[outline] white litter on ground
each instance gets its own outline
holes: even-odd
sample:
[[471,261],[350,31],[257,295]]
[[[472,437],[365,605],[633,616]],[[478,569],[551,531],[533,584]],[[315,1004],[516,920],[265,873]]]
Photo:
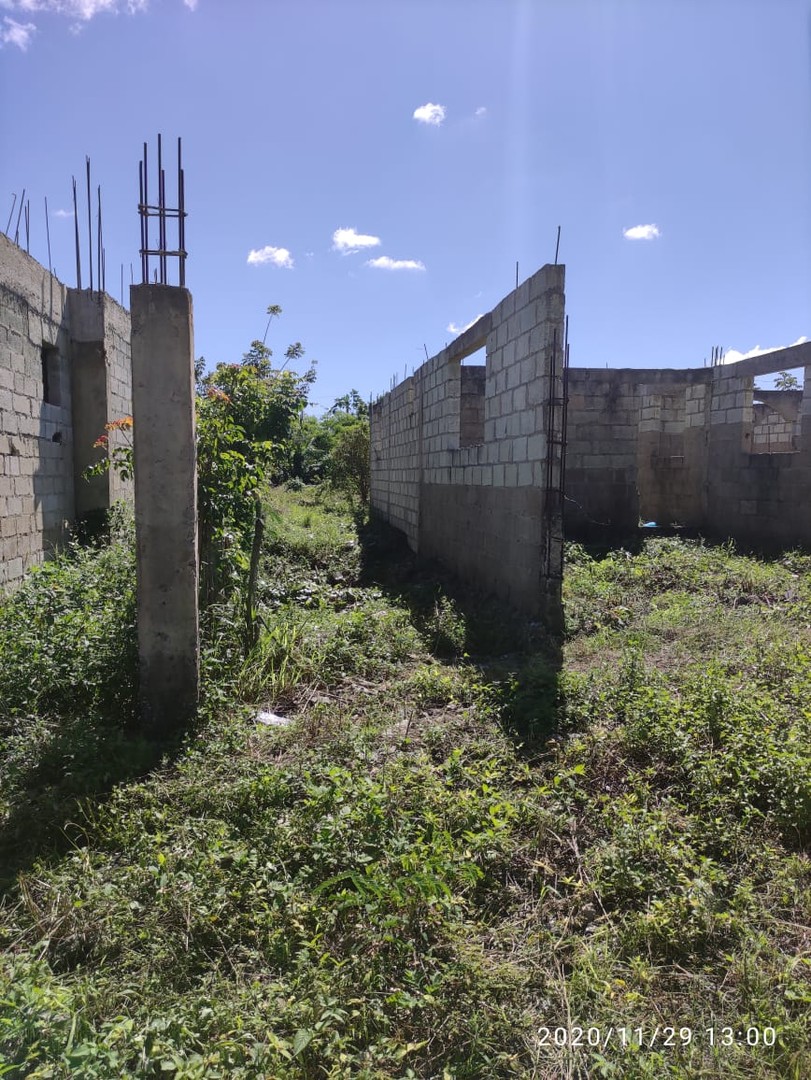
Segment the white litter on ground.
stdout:
[[263,710],[258,713],[256,717],[256,722],[266,726],[286,726],[293,722],[291,719]]

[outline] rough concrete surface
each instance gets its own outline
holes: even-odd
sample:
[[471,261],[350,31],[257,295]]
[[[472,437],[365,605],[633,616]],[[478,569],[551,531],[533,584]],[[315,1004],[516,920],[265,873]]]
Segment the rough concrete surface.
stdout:
[[185,723],[196,710],[199,679],[199,658],[196,465],[192,304],[188,290],[166,285],[141,285],[131,287],[133,403],[135,474],[135,503],[138,591],[139,690],[142,719],[147,729],[161,734]]

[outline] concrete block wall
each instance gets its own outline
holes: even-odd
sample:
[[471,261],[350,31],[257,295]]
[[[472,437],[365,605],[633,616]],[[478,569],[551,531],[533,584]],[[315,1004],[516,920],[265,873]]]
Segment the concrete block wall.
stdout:
[[791,452],[799,450],[801,431],[801,421],[800,410],[802,406],[803,390],[763,390],[755,387],[755,402],[753,409],[753,419],[752,452],[762,453]]
[[[640,517],[664,524],[676,522],[703,530],[706,534],[732,538],[758,548],[811,544],[811,342],[729,365],[691,371],[574,369],[569,374],[569,439],[567,451],[566,526],[571,536],[598,532],[608,527],[634,529]],[[771,411],[766,413],[753,406],[755,377],[804,366],[806,375],[803,391],[759,391]]]
[[[71,370],[74,387],[74,420],[75,426],[74,478],[78,515],[105,508],[117,500],[133,498],[132,480],[122,481],[115,469],[89,483],[82,476],[84,468],[106,452],[93,447],[108,422],[129,417],[132,411],[131,339],[130,314],[108,295],[89,291],[69,290],[71,354]],[[114,430],[108,433],[108,454],[112,455],[117,448],[132,445],[132,431]]]
[[[687,525],[698,525],[704,518],[705,427],[696,423],[697,418],[704,418],[707,401],[704,383],[686,380],[684,374],[669,372],[667,379],[652,383],[643,383],[640,387],[641,414],[638,455],[638,486],[640,515],[644,520],[666,525],[676,522]],[[702,372],[690,374],[689,378],[707,379]]]
[[380,515],[405,534],[412,550],[417,550],[419,529],[419,484],[422,430],[420,413],[422,404],[417,398],[415,377],[411,376],[371,407],[371,505]]
[[[811,389],[811,349],[805,344],[713,370],[713,404],[708,432],[707,481],[708,493],[706,527],[710,534],[732,537],[747,545],[765,549],[776,549],[800,545],[811,546]],[[805,386],[798,405],[796,450],[766,453],[756,446],[753,401],[755,376],[805,366]]]
[[574,534],[586,533],[607,527],[622,530],[637,527],[640,512],[637,480],[640,415],[639,373],[631,370],[571,368],[568,382],[568,403],[565,518],[566,528]]
[[484,442],[486,371],[486,365],[463,365],[461,369],[460,396],[460,446],[469,446],[478,445]]
[[[488,588],[523,610],[539,614],[546,605],[545,580],[562,573],[562,540],[560,524],[545,502],[548,400],[562,395],[562,353],[564,313],[564,267],[547,265],[502,300],[499,305],[372,407],[372,509],[404,532],[413,550],[442,561],[463,578]],[[468,375],[462,361],[485,345],[482,439],[472,443],[472,424],[481,424],[481,405],[470,406],[483,378],[475,366]],[[559,460],[552,462],[553,485],[559,480]]]
[[[66,317],[68,289],[8,239],[0,233],[0,588],[22,577],[26,570],[41,561],[47,548],[64,538],[64,523],[73,517],[71,386],[69,374],[69,339]],[[47,354],[48,402],[45,398],[43,374],[43,346],[49,347]]]
[[793,452],[798,449],[799,425],[797,420],[793,421],[788,420],[764,403],[754,403],[753,412],[752,452],[759,453]]
[[[69,289],[4,235],[0,234],[0,588],[19,580],[30,567],[42,561],[51,549],[66,539],[68,525],[77,517],[77,505],[87,494],[76,481],[77,413],[81,413],[86,388],[77,376],[77,358],[86,342],[82,342],[85,296],[98,296]],[[114,389],[109,398],[129,414],[129,343],[128,314],[106,296],[101,301],[110,332],[99,335],[105,390]],[[94,500],[108,506],[110,493],[104,483],[92,490]],[[101,433],[112,413],[106,412],[90,443]],[[127,489],[113,487],[117,497],[127,497]]]

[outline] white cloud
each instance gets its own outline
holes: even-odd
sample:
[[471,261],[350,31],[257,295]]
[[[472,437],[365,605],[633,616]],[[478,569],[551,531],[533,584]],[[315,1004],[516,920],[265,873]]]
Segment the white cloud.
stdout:
[[445,118],[446,114],[446,110],[444,106],[437,104],[427,103],[414,110],[413,118],[420,122],[435,126],[441,125]]
[[184,0],[185,6],[190,9],[188,10],[195,11],[198,4],[198,0]]
[[[116,13],[125,10],[132,14],[144,11],[148,8],[148,0],[0,0],[0,6],[8,10],[19,12],[49,12],[73,19],[88,21],[102,13]],[[188,7],[196,6],[197,0],[184,0]]]
[[482,118],[487,115],[488,109],[484,106],[479,106],[475,111],[474,116],[477,118]]
[[657,225],[652,224],[634,226],[623,230],[623,236],[628,239],[633,240],[652,240],[658,238],[661,234]]
[[770,353],[781,349],[803,344],[809,340],[806,336],[802,336],[788,346],[781,345],[763,348],[756,346],[745,353],[734,349],[730,349],[723,355],[722,362],[724,364],[732,363]]
[[72,210],[57,209],[53,212],[52,216],[58,218],[73,218],[74,214]]
[[294,263],[289,250],[285,248],[281,248],[268,245],[260,249],[253,249],[248,253],[247,262],[250,265],[261,265],[269,263],[281,268],[293,268]]
[[447,327],[447,332],[458,335],[466,331],[482,318],[482,314],[480,313],[473,318],[470,322],[461,327],[457,326],[454,322],[450,322]]
[[342,227],[335,230],[333,234],[333,250],[339,251],[343,254],[354,253],[362,249],[366,249],[380,245],[381,241],[379,237],[366,234],[360,234],[353,228]]
[[377,269],[396,270],[412,270],[425,271],[425,266],[421,261],[415,260],[399,260],[393,259],[388,256],[382,256],[367,261],[366,265]]
[[3,25],[0,29],[0,47],[8,44],[15,45],[22,51],[26,51],[36,30],[36,26],[31,23],[20,23],[10,17],[4,17]]

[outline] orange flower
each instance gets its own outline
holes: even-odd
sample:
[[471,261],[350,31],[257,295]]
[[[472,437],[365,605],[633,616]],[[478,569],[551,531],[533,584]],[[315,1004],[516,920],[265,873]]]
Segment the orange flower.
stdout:
[[227,403],[231,401],[229,395],[220,389],[215,387],[210,387],[207,393],[209,398],[223,401]]
[[108,444],[108,437],[106,434],[102,434],[93,444],[93,448],[106,448]]
[[131,416],[127,416],[110,422],[105,425],[105,430],[108,431],[130,429],[133,427],[133,420]]

